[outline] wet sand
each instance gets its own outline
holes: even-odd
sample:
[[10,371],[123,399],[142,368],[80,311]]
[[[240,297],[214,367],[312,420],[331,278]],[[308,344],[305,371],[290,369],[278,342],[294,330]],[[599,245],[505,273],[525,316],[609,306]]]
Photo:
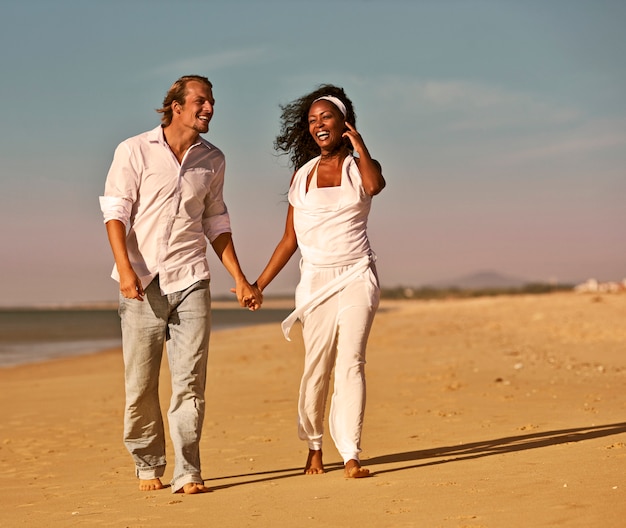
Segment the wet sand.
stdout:
[[[210,356],[207,410],[202,447],[204,479],[212,492],[193,496],[174,495],[167,489],[155,492],[138,492],[130,457],[122,444],[123,381],[120,350],[23,366],[0,369],[0,526],[225,527],[316,526],[339,527],[604,527],[624,527],[626,507],[626,295],[557,294],[434,301],[384,301],[371,335],[367,368],[368,398],[361,459],[374,475],[370,479],[344,480],[339,456],[328,437],[325,446],[326,475],[302,475],[307,448],[296,436],[295,411],[303,348],[297,327],[292,332],[292,343],[285,341],[277,324],[220,331],[213,334]],[[165,371],[162,386],[163,407],[168,406],[168,377]],[[171,478],[171,465],[164,480]]]

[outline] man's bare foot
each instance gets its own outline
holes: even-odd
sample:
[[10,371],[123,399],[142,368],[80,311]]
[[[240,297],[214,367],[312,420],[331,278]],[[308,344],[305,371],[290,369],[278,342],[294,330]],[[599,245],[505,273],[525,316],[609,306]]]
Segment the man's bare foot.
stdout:
[[139,487],[140,491],[151,491],[163,489],[164,487],[162,483],[159,478],[149,479],[145,480],[139,479]]
[[369,477],[370,473],[368,469],[361,467],[360,463],[356,460],[352,459],[345,464],[344,474],[346,478],[362,478]]
[[325,471],[322,459],[322,450],[313,450],[309,449],[308,457],[304,471],[305,474],[321,474],[325,473]]
[[198,483],[186,483],[183,487],[176,491],[176,493],[193,494],[203,493],[210,492],[208,488],[202,484]]

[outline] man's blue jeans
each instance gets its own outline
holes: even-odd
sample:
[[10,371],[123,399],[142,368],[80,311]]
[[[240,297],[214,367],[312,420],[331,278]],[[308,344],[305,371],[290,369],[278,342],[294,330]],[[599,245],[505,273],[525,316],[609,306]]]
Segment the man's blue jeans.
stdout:
[[122,325],[122,340],[125,371],[126,404],[124,422],[124,443],[134,459],[138,478],[145,480],[163,477],[166,464],[164,428],[158,393],[160,367],[165,342],[171,376],[172,394],[168,415],[169,429],[175,457],[171,491],[175,492],[188,483],[202,483],[199,446],[205,409],[205,386],[211,316],[210,308],[211,300],[208,280],[201,280],[183,291],[162,296],[157,278],[146,287],[144,301],[120,297],[119,311]]

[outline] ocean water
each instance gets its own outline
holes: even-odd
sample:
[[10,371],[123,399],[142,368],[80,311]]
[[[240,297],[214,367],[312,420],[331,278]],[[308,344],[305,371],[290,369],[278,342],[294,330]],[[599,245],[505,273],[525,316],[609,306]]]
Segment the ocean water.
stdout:
[[[15,310],[0,310],[0,368],[43,361],[61,357],[89,354],[112,348],[121,346],[120,320],[116,309],[19,309]],[[290,309],[266,308],[253,312],[238,308],[213,308],[212,313],[212,331],[268,323],[279,323],[290,313]]]

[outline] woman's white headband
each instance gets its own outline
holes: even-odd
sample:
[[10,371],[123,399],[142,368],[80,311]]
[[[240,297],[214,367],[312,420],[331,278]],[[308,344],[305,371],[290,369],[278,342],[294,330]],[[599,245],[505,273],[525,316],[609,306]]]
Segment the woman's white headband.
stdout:
[[321,100],[326,100],[332,102],[342,113],[345,119],[347,116],[347,111],[345,106],[343,102],[338,98],[334,96],[328,95],[320,97],[313,101],[313,103],[314,103]]

